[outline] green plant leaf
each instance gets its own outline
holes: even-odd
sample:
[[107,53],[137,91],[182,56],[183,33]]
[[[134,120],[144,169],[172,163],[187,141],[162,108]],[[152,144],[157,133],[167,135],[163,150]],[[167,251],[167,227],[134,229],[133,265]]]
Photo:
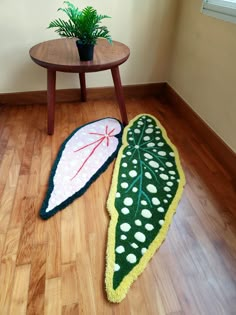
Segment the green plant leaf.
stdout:
[[60,8],[57,10],[63,12],[68,16],[68,21],[63,20],[59,18],[59,19],[54,20],[49,24],[48,28],[55,28],[55,30],[60,36],[65,37],[75,37],[81,40],[82,43],[87,44],[96,44],[96,42],[99,37],[107,39],[111,44],[112,40],[111,37],[107,28],[107,27],[100,25],[101,21],[106,18],[110,17],[106,15],[101,15],[97,13],[96,9],[90,6],[86,7],[81,11],[73,4],[68,1],[63,2],[67,6],[64,8]]

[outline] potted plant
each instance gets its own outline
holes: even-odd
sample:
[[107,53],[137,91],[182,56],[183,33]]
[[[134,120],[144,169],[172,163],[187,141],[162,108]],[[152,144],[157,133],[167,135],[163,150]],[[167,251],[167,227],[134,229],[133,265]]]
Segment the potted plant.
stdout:
[[79,51],[80,59],[84,61],[92,60],[93,58],[94,45],[96,45],[98,38],[103,38],[107,39],[109,43],[112,43],[112,39],[106,26],[101,26],[101,21],[106,18],[111,18],[106,15],[102,15],[98,14],[96,10],[91,6],[86,7],[81,11],[71,3],[69,1],[65,1],[66,7],[64,8],[59,8],[58,11],[62,11],[69,17],[68,21],[62,20],[61,18],[53,20],[49,25],[48,28],[55,28],[57,33],[62,37],[77,38],[76,43]]

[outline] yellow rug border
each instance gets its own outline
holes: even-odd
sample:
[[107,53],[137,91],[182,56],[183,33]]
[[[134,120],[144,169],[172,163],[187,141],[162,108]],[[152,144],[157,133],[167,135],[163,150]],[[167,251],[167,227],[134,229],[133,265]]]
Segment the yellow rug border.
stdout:
[[[111,218],[108,230],[108,236],[106,256],[106,261],[105,284],[108,300],[115,303],[121,302],[125,297],[131,285],[144,270],[151,259],[166,237],[169,227],[181,197],[185,183],[185,176],[180,161],[179,155],[177,149],[168,137],[165,129],[156,117],[155,117],[150,114],[140,114],[133,118],[125,128],[122,138],[122,145],[119,151],[115,165],[113,175],[111,186],[107,202],[107,208]],[[127,136],[128,129],[132,126],[134,122],[142,116],[148,116],[153,119],[162,131],[163,137],[175,153],[175,160],[177,168],[179,172],[180,179],[178,188],[175,196],[166,214],[164,223],[158,234],[140,260],[140,262],[133,269],[122,281],[118,287],[114,290],[113,287],[113,279],[115,259],[114,246],[115,248],[115,231],[118,218],[118,213],[114,205],[120,165],[124,149],[128,145]]]

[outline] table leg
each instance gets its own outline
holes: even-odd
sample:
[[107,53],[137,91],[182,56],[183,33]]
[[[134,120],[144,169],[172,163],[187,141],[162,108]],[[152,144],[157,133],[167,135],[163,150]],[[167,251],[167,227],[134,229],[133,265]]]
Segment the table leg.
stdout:
[[48,133],[49,135],[53,135],[54,131],[54,126],[55,108],[55,96],[56,78],[56,71],[55,71],[48,69],[47,72],[47,94],[48,112]]
[[86,91],[86,84],[85,73],[79,73],[80,84],[81,92],[81,102],[86,102],[87,98]]
[[127,113],[126,110],[124,97],[123,88],[121,82],[119,70],[119,67],[117,66],[111,69],[114,84],[116,95],[120,110],[122,121],[124,125],[127,125],[128,123]]

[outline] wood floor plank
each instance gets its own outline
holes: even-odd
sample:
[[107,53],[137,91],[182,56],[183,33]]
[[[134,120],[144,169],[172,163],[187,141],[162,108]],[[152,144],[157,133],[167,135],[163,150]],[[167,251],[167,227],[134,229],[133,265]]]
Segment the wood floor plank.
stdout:
[[45,293],[46,270],[46,263],[47,245],[45,244],[34,245],[34,248],[32,249],[31,258],[31,270],[28,295],[27,311],[26,313],[27,315],[40,314],[44,314],[44,309],[45,299],[44,301]]
[[55,216],[54,216],[48,220],[47,224],[48,242],[47,263],[47,279],[52,278],[60,277],[61,275],[61,213],[59,213]]
[[155,262],[158,266],[158,270],[159,270],[157,274],[154,274],[155,279],[157,283],[158,287],[160,287],[160,291],[161,297],[165,311],[167,314],[173,312],[178,312],[182,310],[180,302],[177,295],[176,294],[175,290],[171,276],[167,271],[161,260],[158,254],[155,258]]
[[39,211],[42,205],[45,195],[45,191],[39,187],[39,192],[38,194],[35,202],[36,216],[35,224],[33,242],[35,244],[41,244],[48,243],[49,241],[49,234],[50,236],[48,225],[49,225],[49,221],[42,220],[39,215]]
[[26,313],[28,297],[29,282],[30,278],[30,274],[31,266],[29,265],[22,265],[15,268],[15,274],[13,284],[12,298],[11,299],[10,306],[9,315],[25,315]]
[[43,146],[41,153],[41,164],[40,173],[39,177],[40,185],[47,185],[48,183],[49,176],[51,168],[52,163],[51,160],[51,147],[49,146]]
[[31,131],[27,133],[24,150],[22,158],[20,173],[20,175],[29,175],[30,171],[31,163],[33,154],[33,150],[35,141],[36,133],[35,129],[32,129]]
[[12,147],[11,149],[7,149],[4,153],[4,154],[1,160],[0,168],[0,172],[1,176],[0,179],[0,183],[1,185],[5,185],[6,181],[7,181],[9,172],[12,162],[14,154],[14,150]]
[[45,310],[44,314],[46,315],[50,315],[54,314],[61,315],[62,310],[61,303],[61,279],[60,277],[58,278],[54,278],[46,280],[45,300]]
[[62,315],[76,315],[80,314],[79,311],[79,304],[75,303],[76,304],[68,305],[64,305],[62,309]]
[[7,183],[9,187],[11,187],[15,188],[17,185],[20,169],[20,162],[19,157],[16,151],[14,151],[14,153],[11,165],[9,169]]
[[4,256],[17,254],[18,250],[21,233],[21,228],[12,228],[14,229],[9,229],[7,232],[4,246],[3,255]]
[[21,207],[21,211],[25,212],[24,213],[24,224],[22,228],[22,230],[17,259],[17,265],[30,264],[31,262],[31,256],[33,249],[33,239],[35,224],[36,216],[35,218],[36,213],[35,208],[35,198],[25,198],[22,203]]
[[76,251],[77,245],[76,247],[75,230],[75,226],[73,218],[73,211],[71,205],[69,205],[61,214],[61,260],[62,264],[68,263],[77,261],[76,260]]
[[18,179],[18,181],[15,194],[14,201],[12,208],[11,216],[9,224],[9,228],[16,228],[22,226],[24,223],[24,213],[25,215],[24,209],[25,203],[24,199],[26,198],[26,193],[28,185],[28,175],[20,175]]
[[[221,303],[217,298],[214,291],[208,289],[210,288],[209,283],[206,279],[192,278],[194,279],[189,279],[188,283],[191,291],[198,307],[200,310],[200,314],[219,315],[227,315],[228,312],[223,308]],[[211,303],[208,303],[210,299]]]
[[4,234],[0,234],[0,259],[1,261],[2,254],[4,250],[4,247],[6,235]]
[[78,283],[78,277],[77,272],[76,263],[68,263],[70,264],[66,264],[62,265],[62,305],[64,306],[66,305],[77,304],[79,300]]
[[8,314],[11,301],[13,285],[14,273],[15,271],[16,255],[7,255],[3,257],[2,258],[0,266],[0,313],[3,314]]
[[27,197],[37,197],[39,193],[39,176],[41,164],[40,156],[33,155],[32,158],[30,169],[28,182]]
[[0,233],[6,233],[10,220],[12,209],[14,201],[16,188],[11,188],[6,185],[4,189],[4,191],[2,197],[0,201]]
[[[80,299],[79,302],[79,311],[80,313],[89,314],[97,314],[96,310],[95,299],[95,294],[92,277],[92,273],[91,271],[89,258],[88,254],[84,253],[85,254],[79,254],[78,253],[76,263],[77,261],[77,273],[79,281],[78,282],[78,291]],[[90,302],[88,303],[87,297],[89,296],[90,298]],[[84,270],[86,269],[87,271],[85,276]]]

